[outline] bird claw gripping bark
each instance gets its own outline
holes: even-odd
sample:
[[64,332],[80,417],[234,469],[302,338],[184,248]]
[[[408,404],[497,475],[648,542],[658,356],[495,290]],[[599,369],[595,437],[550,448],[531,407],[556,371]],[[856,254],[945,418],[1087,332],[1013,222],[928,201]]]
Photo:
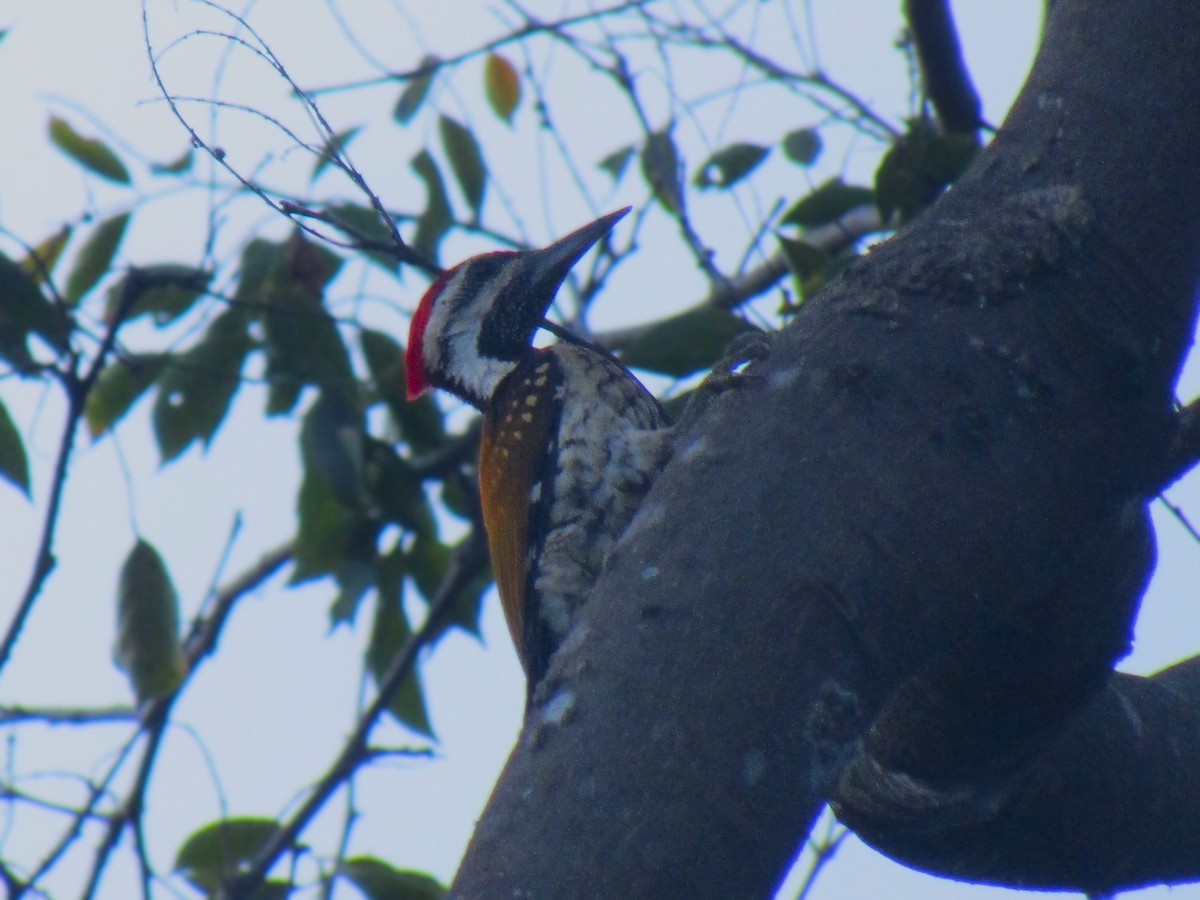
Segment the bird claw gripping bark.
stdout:
[[761,376],[745,370],[749,366],[770,356],[770,333],[757,330],[744,332],[733,339],[712,371],[693,392],[673,430],[678,437],[685,434],[708,410],[715,399],[731,390],[756,383]]

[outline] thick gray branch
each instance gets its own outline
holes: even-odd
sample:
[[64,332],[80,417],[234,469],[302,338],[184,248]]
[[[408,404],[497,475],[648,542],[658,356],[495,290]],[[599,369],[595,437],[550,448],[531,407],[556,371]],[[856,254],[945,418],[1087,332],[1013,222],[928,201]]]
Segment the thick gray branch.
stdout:
[[586,607],[581,625],[551,665],[543,705],[535,707],[474,838],[454,887],[458,896],[768,897],[826,798],[884,852],[939,873],[1009,884],[1100,890],[1200,877],[1200,842],[1180,842],[1180,823],[1200,821],[1197,679],[1180,673],[1148,682],[1112,678],[1154,558],[1145,502],[1176,447],[1172,389],[1192,335],[1200,260],[1200,179],[1194,178],[1194,148],[1200,144],[1200,6],[1166,0],[1060,0],[1031,80],[993,145],[935,208],[807,303],[762,360],[711,405],[653,490]]

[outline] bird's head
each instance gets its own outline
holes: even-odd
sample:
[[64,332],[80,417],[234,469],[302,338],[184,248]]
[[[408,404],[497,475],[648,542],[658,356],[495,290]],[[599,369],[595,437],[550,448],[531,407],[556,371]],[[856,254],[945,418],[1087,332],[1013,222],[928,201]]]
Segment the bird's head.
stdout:
[[407,396],[412,401],[431,387],[446,389],[481,409],[503,379],[531,347],[534,335],[572,266],[629,211],[628,207],[601,217],[542,249],[492,252],[469,258],[448,270],[429,287],[412,318],[406,356]]

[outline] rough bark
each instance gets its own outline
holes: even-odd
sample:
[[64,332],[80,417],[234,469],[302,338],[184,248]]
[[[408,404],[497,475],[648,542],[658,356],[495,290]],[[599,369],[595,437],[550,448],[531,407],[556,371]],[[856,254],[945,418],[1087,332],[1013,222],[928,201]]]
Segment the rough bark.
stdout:
[[458,897],[769,897],[826,799],[863,837],[896,858],[941,874],[1011,885],[1104,890],[1200,877],[1200,843],[1183,838],[1179,823],[1200,821],[1200,679],[1188,665],[1149,680],[1113,675],[1154,560],[1146,508],[1174,451],[1173,386],[1192,335],[1200,260],[1200,180],[1194,176],[1194,148],[1200,145],[1200,5],[1163,0],[1063,0],[1055,5],[1033,75],[1000,134],[969,173],[929,212],[811,301],[736,386],[714,402],[652,492],[558,657],[474,837],[453,890]]

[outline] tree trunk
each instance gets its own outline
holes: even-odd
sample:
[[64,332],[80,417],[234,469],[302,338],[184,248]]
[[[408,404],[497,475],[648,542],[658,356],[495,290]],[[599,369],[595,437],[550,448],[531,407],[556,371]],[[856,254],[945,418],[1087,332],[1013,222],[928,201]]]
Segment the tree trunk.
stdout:
[[1200,676],[1190,664],[1150,680],[1110,674],[1127,645],[1155,551],[1145,504],[1180,467],[1173,386],[1192,336],[1200,258],[1200,102],[1200,5],[1163,0],[1063,0],[1055,5],[1033,74],[1000,134],[968,174],[927,213],[817,296],[686,436],[594,591],[581,624],[559,654],[469,849],[454,890],[460,897],[765,897],[779,883],[825,801],[865,839],[902,861],[945,875],[1019,886],[1105,890],[1200,877],[1200,844],[1181,823],[1200,821]]

